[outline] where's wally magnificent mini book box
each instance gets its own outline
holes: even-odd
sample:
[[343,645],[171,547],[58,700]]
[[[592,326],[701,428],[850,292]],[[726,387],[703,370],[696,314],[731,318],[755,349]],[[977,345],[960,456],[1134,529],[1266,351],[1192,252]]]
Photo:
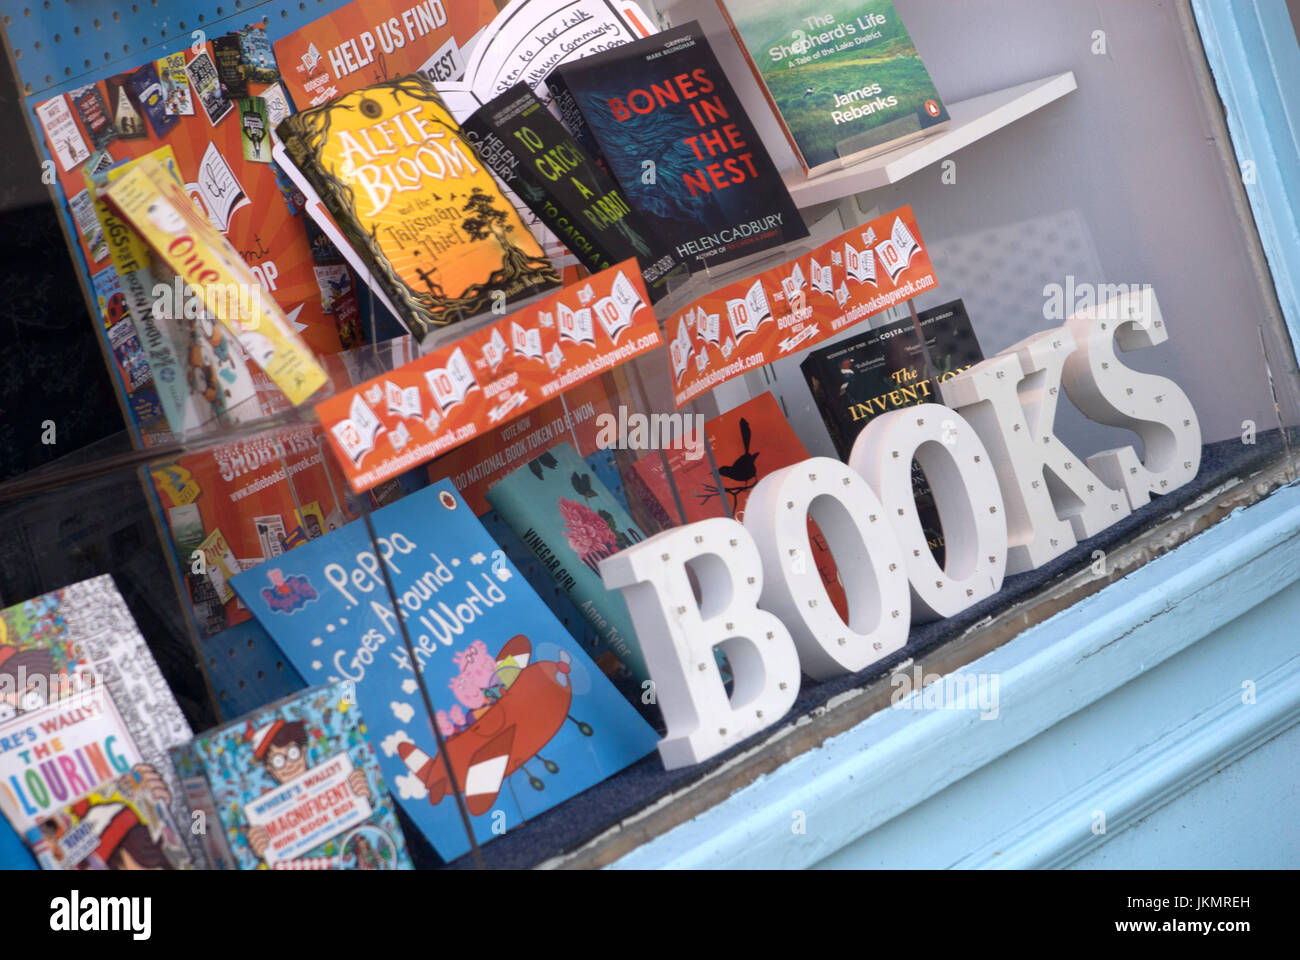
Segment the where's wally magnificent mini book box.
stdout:
[[352,682],[344,681],[308,689],[195,738],[191,743],[173,750],[173,759],[197,810],[215,816],[232,862],[241,869],[410,869],[411,865],[391,798],[371,745]]
[[[234,588],[309,683],[353,679],[384,772],[404,810],[446,861],[468,853],[471,847],[453,792],[460,789],[477,842],[482,844],[609,777],[654,750],[658,736],[605,677],[496,544],[449,481],[443,480],[371,514],[379,551],[361,522],[354,522],[232,579]],[[413,665],[379,563],[386,564],[414,652]],[[416,667],[422,674],[446,750],[442,755],[417,682]]]

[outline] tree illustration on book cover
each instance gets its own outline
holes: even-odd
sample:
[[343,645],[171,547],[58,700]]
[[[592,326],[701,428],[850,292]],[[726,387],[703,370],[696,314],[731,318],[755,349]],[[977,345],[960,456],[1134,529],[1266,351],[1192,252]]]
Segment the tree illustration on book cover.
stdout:
[[278,130],[292,161],[312,183],[335,220],[416,335],[424,336],[430,329],[489,311],[502,295],[509,304],[559,286],[559,275],[470,145],[431,83],[419,74],[366,87],[321,106],[291,115]]
[[[476,841],[486,842],[608,777],[653,750],[658,737],[576,643],[479,522],[446,479],[373,513],[379,554],[362,524],[354,522],[279,557],[274,570],[254,568],[230,580],[237,592],[309,683],[352,680],[381,764],[398,801],[441,856],[449,860],[469,852],[469,842],[454,799],[453,781],[464,795]],[[429,720],[417,680],[417,669],[424,678],[436,716]],[[305,598],[304,584],[316,598],[279,604],[280,587]],[[391,574],[400,614],[391,606],[380,564]],[[397,616],[405,620],[417,661],[411,663]],[[446,748],[440,753],[434,731],[435,722]]]

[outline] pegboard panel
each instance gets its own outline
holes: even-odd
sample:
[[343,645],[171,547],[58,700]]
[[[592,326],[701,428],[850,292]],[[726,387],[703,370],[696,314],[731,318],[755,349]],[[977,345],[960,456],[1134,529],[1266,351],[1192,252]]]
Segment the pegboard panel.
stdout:
[[228,722],[269,703],[306,687],[306,682],[262,627],[253,619],[199,641],[204,664],[217,698],[217,705],[223,722]]
[[347,0],[177,0],[134,0],[130,2],[95,0],[0,0],[0,11],[20,89],[36,102],[190,46],[194,31],[202,29],[209,38],[265,19],[271,42],[346,4]]

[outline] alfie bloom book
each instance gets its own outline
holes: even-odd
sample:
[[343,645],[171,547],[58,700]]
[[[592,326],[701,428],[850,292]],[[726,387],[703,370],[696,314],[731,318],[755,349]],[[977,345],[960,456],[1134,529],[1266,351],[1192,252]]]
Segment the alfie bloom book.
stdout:
[[370,741],[352,682],[345,681],[308,689],[265,707],[245,717],[196,737],[191,743],[172,751],[174,760],[190,794],[203,797],[198,809],[215,810],[231,856],[240,869],[410,869],[411,865],[394,809]]
[[[372,514],[378,549],[357,521],[231,580],[241,597],[310,684],[352,680],[384,773],[403,809],[447,861],[468,853],[470,846],[453,793],[453,780],[463,794],[476,840],[482,844],[603,780],[654,749],[657,734],[614,689],[498,547],[448,481],[443,480]],[[441,753],[416,679],[422,674],[446,751]],[[400,612],[391,605],[381,562],[391,577]],[[414,664],[403,640],[399,616],[405,621],[415,656]]]
[[290,158],[315,189],[334,220],[413,333],[423,338],[431,329],[490,311],[502,295],[508,305],[559,286],[559,275],[469,144],[431,83],[419,74],[363,88],[324,105],[290,116],[277,129]]

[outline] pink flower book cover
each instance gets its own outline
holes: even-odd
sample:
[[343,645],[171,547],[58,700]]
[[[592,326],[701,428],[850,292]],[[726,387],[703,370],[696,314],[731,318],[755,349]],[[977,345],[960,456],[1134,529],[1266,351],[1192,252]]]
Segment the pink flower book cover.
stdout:
[[525,464],[490,488],[485,498],[543,565],[600,636],[602,649],[586,651],[595,659],[610,650],[639,684],[649,678],[622,594],[606,589],[599,573],[598,562],[645,538],[633,520],[569,443],[561,443]]

